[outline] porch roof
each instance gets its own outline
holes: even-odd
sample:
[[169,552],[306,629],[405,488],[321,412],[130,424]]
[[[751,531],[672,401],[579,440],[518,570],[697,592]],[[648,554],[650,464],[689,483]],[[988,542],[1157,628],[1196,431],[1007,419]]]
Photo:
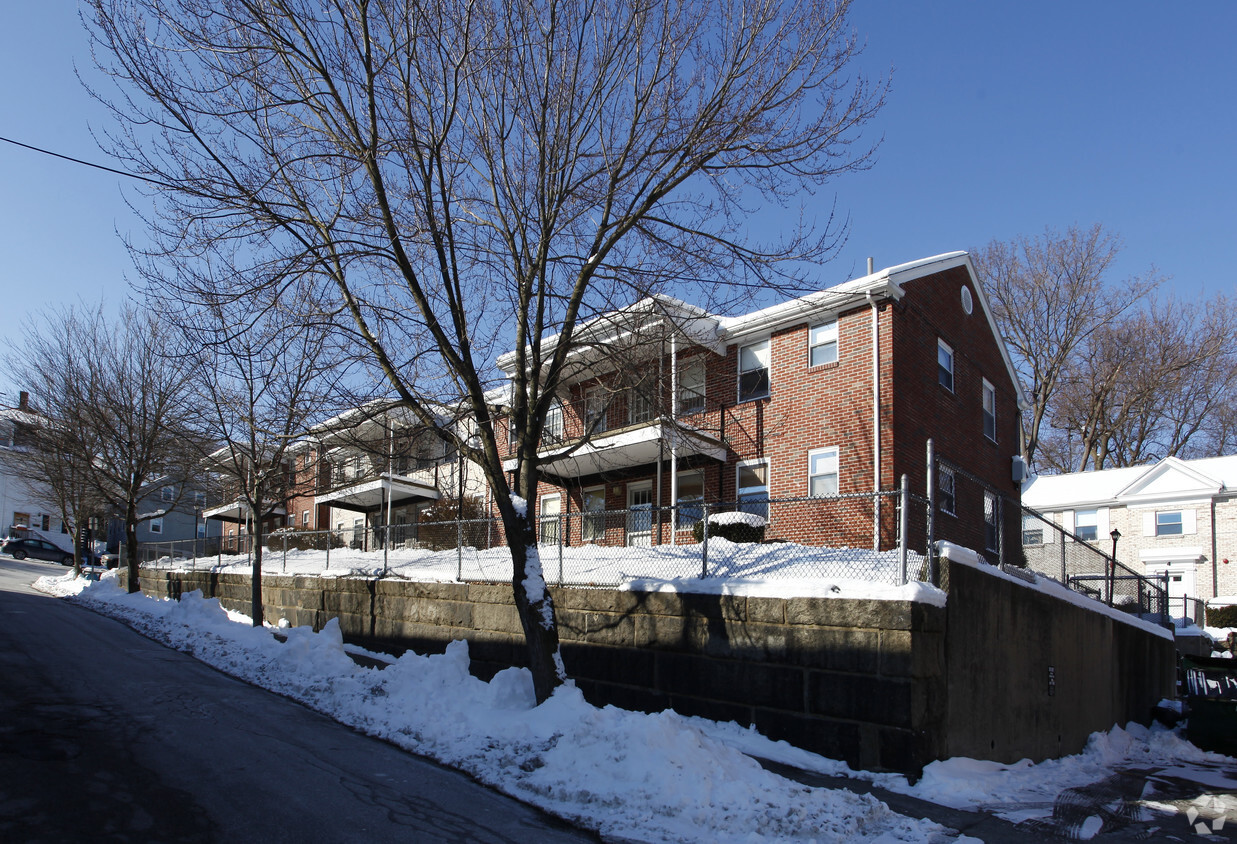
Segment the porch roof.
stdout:
[[[243,523],[252,517],[252,512],[247,502],[242,499],[237,499],[232,501],[203,510],[202,515],[204,519],[212,519],[232,523]],[[276,506],[267,513],[265,518],[282,517],[286,516],[286,508],[282,506]]]
[[[682,457],[701,455],[724,461],[728,449],[723,442],[699,430],[670,426],[659,420],[652,423],[602,434],[572,451],[564,447],[544,449],[539,453],[542,459],[541,469],[544,474],[565,478],[578,478],[655,463],[659,456],[668,460],[670,456],[670,437],[677,437],[677,456]],[[511,471],[517,467],[517,459],[511,458],[504,462],[504,470]]]
[[404,476],[384,474],[377,478],[345,486],[317,496],[316,500],[319,505],[326,504],[332,507],[364,513],[377,512],[389,502],[391,506],[401,506],[414,501],[431,501],[440,499],[440,493],[435,487]]

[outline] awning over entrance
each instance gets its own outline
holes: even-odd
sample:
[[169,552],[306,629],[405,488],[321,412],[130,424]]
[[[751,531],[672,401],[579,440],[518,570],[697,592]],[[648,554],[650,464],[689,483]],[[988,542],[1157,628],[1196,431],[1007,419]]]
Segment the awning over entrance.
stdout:
[[[239,499],[202,511],[203,519],[212,519],[232,523],[242,523],[252,519],[251,511],[247,502]],[[279,506],[274,508],[267,514],[266,518],[286,517],[286,508]]]
[[395,507],[418,501],[432,501],[440,499],[440,493],[434,486],[416,481],[403,476],[384,474],[378,478],[339,488],[328,493],[318,495],[316,499],[317,504],[364,513],[377,512],[388,505]]
[[[564,449],[547,449],[540,452],[543,459],[541,470],[544,474],[567,478],[577,478],[655,463],[660,456],[664,460],[669,460],[671,453],[669,437],[678,436],[677,457],[682,458],[699,454],[723,461],[727,453],[726,445],[716,439],[695,429],[677,429],[657,420],[651,424],[602,435],[571,453],[557,458],[554,454]],[[516,468],[516,459],[504,461],[504,469],[509,471]]]

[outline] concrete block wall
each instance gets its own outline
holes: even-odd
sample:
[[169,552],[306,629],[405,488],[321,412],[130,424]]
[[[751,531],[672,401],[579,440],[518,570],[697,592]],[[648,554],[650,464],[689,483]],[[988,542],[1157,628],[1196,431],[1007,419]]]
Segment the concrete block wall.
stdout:
[[[1037,760],[1080,751],[1090,733],[1134,720],[1148,723],[1153,705],[1174,693],[1175,657],[1172,639],[1012,581],[987,568],[944,562],[948,605],[854,599],[770,598],[554,588],[565,665],[590,702],[646,711],[665,710],[756,726],[762,733],[865,769],[901,771],[915,776],[934,759],[963,756],[1010,762],[1026,757]],[[347,641],[388,652],[440,653],[453,639],[469,640],[473,672],[485,680],[504,667],[525,664],[524,641],[509,585],[267,575],[263,580],[266,617],[318,628],[336,617]],[[142,591],[171,599],[196,588],[232,609],[248,611],[247,576],[143,570]]]

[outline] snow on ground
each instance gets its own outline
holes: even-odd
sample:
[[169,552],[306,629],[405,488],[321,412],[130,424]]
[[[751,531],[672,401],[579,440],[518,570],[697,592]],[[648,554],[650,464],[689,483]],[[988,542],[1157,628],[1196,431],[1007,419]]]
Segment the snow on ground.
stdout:
[[[1015,821],[1050,815],[1054,798],[1065,788],[1097,782],[1124,768],[1237,764],[1234,760],[1199,750],[1166,728],[1132,725],[1093,735],[1084,753],[1035,765],[1026,760],[1012,765],[958,758],[930,764],[914,787],[903,776],[850,771],[846,765],[764,737],[749,728],[664,713],[650,715],[588,705],[574,686],[563,687],[544,705],[535,706],[530,675],[524,669],[503,670],[487,684],[469,675],[467,643],[456,642],[442,655],[405,654],[381,670],[358,666],[347,656],[336,621],[318,633],[280,623],[281,644],[268,629],[250,627],[249,619],[193,592],[177,602],[122,592],[110,572],[98,583],[66,576],[41,578],[36,587],[123,619],[141,632],[245,680],[292,697],[347,724],[467,772],[492,787],[610,837],[643,841],[812,841],[943,842],[958,836],[937,824],[900,816],[871,796],[801,785],[761,769],[751,755],[822,773],[868,779],[882,787],[955,808],[985,808]],[[1213,786],[1233,791],[1237,783],[1226,778]]]
[[[548,583],[591,586],[610,585],[625,589],[789,597],[839,597],[921,601],[944,607],[945,592],[917,580],[924,563],[922,555],[909,553],[907,565],[911,582],[903,586],[899,552],[804,546],[792,543],[734,543],[724,539],[711,539],[708,546],[708,573],[703,572],[701,544],[636,547],[591,545],[539,547],[543,575]],[[332,548],[331,552],[267,549],[262,557],[264,574],[388,577],[434,582],[479,581],[510,583],[512,567],[509,550],[504,547],[482,550],[468,547],[441,551],[413,548],[371,551]],[[148,564],[161,569],[204,570],[249,574],[252,562],[244,555],[225,555],[190,559],[165,557]]]

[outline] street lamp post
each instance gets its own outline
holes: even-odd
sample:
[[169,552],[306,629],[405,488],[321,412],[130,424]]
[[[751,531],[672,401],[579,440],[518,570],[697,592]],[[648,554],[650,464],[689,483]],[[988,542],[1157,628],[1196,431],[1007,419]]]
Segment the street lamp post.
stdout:
[[1117,545],[1121,535],[1120,531],[1114,527],[1110,533],[1112,544],[1112,553],[1108,565],[1109,571],[1108,594],[1109,599],[1108,604],[1112,606],[1112,601],[1114,586]]

